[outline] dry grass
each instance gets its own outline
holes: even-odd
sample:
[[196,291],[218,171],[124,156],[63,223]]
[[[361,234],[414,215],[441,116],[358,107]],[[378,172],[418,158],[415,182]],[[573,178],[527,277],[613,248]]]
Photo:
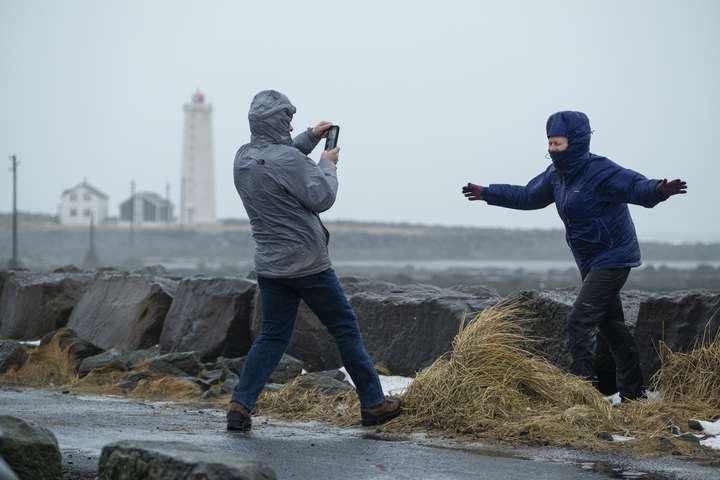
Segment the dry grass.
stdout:
[[404,396],[407,413],[394,422],[396,427],[405,429],[426,428],[476,437],[549,441],[554,444],[595,444],[597,433],[608,429],[613,420],[613,408],[589,383],[562,371],[531,351],[531,345],[517,320],[526,314],[520,305],[506,303],[485,310],[459,332],[453,343],[453,353],[446,358],[442,358],[418,375]]
[[679,403],[691,401],[696,402],[703,402],[711,406],[719,413],[720,409],[720,333],[710,342],[700,341],[693,349],[686,353],[678,352],[672,352],[663,342],[660,347],[661,368],[653,379],[653,386],[662,392],[665,400]]
[[264,415],[278,416],[292,420],[318,420],[331,422],[341,426],[348,426],[357,423],[359,418],[359,402],[354,391],[338,395],[325,395],[318,392],[305,389],[297,385],[297,380],[293,380],[277,392],[264,391],[257,404],[257,413]]
[[14,369],[0,375],[0,383],[25,385],[38,387],[45,386],[58,386],[71,384],[77,381],[76,367],[77,363],[74,357],[67,350],[62,350],[60,346],[61,335],[55,335],[49,343],[38,347],[30,353],[28,361],[18,369]]

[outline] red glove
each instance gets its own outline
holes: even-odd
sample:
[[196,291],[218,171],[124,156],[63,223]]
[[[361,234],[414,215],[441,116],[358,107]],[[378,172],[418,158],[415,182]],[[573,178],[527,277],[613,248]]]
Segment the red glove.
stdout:
[[662,195],[667,198],[673,195],[680,194],[687,194],[687,183],[679,179],[671,180],[673,181],[668,182],[667,179],[663,179],[662,181],[658,182],[657,187],[658,192]]
[[468,185],[462,187],[462,192],[467,199],[471,201],[479,200],[483,200],[483,192],[487,187],[482,186],[470,183],[466,184]]

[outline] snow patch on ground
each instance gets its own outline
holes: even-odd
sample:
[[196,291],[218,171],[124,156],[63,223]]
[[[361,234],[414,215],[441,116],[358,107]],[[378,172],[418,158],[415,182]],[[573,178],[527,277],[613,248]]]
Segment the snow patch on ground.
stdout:
[[20,341],[21,344],[29,346],[38,347],[40,344],[41,340],[34,340],[32,341]]
[[[399,376],[391,376],[379,375],[379,377],[383,390],[386,395],[402,395],[413,380],[412,378]],[[351,378],[348,374],[344,366],[339,370],[345,374],[345,378],[350,384],[354,386]]]
[[700,444],[706,447],[707,447],[720,450],[720,436],[714,436],[700,441]]
[[613,407],[619,407],[621,404],[621,398],[618,392],[614,394],[609,396],[604,397]]
[[635,439],[634,437],[625,436],[621,435],[612,435],[612,440],[615,442],[626,442],[631,441]]
[[720,435],[720,420],[713,422],[703,421],[699,421],[703,429],[704,433],[711,435]]

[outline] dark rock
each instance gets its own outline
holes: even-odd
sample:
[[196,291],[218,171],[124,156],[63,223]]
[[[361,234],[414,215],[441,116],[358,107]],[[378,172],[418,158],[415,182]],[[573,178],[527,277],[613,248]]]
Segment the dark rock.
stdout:
[[105,352],[84,359],[79,365],[78,372],[81,376],[88,374],[92,369],[105,368],[119,370],[127,370],[125,363],[121,360],[122,354],[119,350],[112,349]]
[[149,362],[148,369],[158,372],[176,376],[196,376],[202,368],[199,360],[194,352],[180,352],[162,355]]
[[210,389],[212,385],[208,382],[200,378],[191,376],[178,376],[177,379],[192,383],[200,387],[201,391],[204,392]]
[[86,274],[20,272],[13,272],[6,277],[0,298],[0,336],[22,340],[36,340],[46,334],[66,325],[73,309],[92,282],[94,276]]
[[604,431],[602,431],[597,433],[597,438],[607,441],[613,441],[613,437],[611,433]]
[[53,342],[55,342],[61,351],[67,351],[75,360],[79,364],[86,358],[102,353],[104,350],[90,342],[80,338],[72,329],[66,328],[62,328],[43,337],[39,346],[47,346]]
[[680,441],[692,444],[693,445],[700,446],[700,440],[695,434],[689,433],[685,433],[677,436],[675,438]]
[[18,342],[10,340],[0,340],[0,374],[8,371],[12,369],[18,368],[25,364],[28,359],[28,354],[26,348]]
[[158,343],[164,320],[175,292],[176,282],[164,278],[137,274],[113,273],[106,273],[97,276],[96,280],[84,294],[74,309],[68,322],[68,326],[76,330],[78,335],[106,349],[115,348],[125,351],[148,348]]
[[204,360],[214,359],[219,356],[234,357],[245,355],[248,351],[252,342],[250,335],[250,326],[256,287],[255,283],[239,278],[189,278],[180,282],[174,299],[165,321],[160,340],[161,353],[194,350]]
[[284,353],[278,365],[270,376],[268,381],[271,383],[276,383],[283,384],[289,382],[301,374],[303,369],[303,365],[301,361]]
[[335,379],[327,375],[323,375],[312,372],[299,376],[295,384],[295,385],[301,388],[309,390],[315,390],[327,395],[336,395],[355,390],[349,384]]
[[10,416],[0,416],[0,457],[4,459],[20,479],[47,480],[62,479],[61,456],[56,438],[50,431],[32,422]]
[[322,375],[327,376],[334,379],[342,382],[346,381],[346,376],[343,372],[338,369],[334,369],[332,370],[328,370],[315,372],[311,372],[315,375]]
[[104,447],[101,454],[98,473],[101,480],[128,480],[135,479],[154,480],[177,479],[230,480],[271,480],[277,478],[269,466],[261,463],[239,461],[236,454],[223,455],[215,451],[211,452],[188,443],[178,442],[132,441],[122,441]]
[[4,461],[2,457],[0,457],[0,480],[19,480],[8,464]]
[[232,373],[227,375],[225,380],[221,387],[221,392],[231,394],[239,382],[239,376]]
[[53,273],[78,273],[82,272],[82,270],[76,266],[72,264],[68,264],[57,268],[53,270]]
[[138,372],[124,377],[118,382],[117,386],[126,390],[131,390],[135,388],[140,381],[149,378],[150,374],[147,372]]
[[212,387],[203,393],[200,398],[204,400],[209,400],[218,398],[222,395],[222,391],[217,387]]
[[200,378],[210,384],[214,384],[221,383],[225,378],[227,374],[227,370],[220,368],[212,370],[207,370],[200,374]]
[[688,421],[688,426],[691,430],[700,431],[704,431],[704,428],[703,428],[701,423],[697,420],[692,420],[692,419]]
[[233,358],[229,358],[219,357],[217,361],[217,366],[224,369],[228,370],[233,373],[239,376],[242,372],[245,362],[246,357]]
[[675,292],[655,295],[643,300],[639,310],[636,335],[643,373],[648,380],[656,372],[660,365],[660,360],[657,354],[659,350],[659,342],[663,341],[672,351],[688,351],[699,343],[712,341],[720,329],[720,293],[707,291],[695,291],[691,292]]
[[122,352],[114,348],[103,353],[86,358],[81,362],[77,372],[82,376],[85,375],[93,369],[106,368],[125,371],[136,368],[149,359],[155,356],[153,353],[147,350],[138,350],[130,352]]

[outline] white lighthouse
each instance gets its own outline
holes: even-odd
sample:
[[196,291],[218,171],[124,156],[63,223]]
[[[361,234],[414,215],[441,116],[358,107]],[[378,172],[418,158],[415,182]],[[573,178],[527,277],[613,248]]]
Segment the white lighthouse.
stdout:
[[206,103],[204,96],[199,90],[192,97],[191,102],[184,105],[183,152],[182,157],[180,221],[184,224],[192,225],[203,224],[211,224],[216,222],[215,205],[215,183],[211,120],[212,106]]

